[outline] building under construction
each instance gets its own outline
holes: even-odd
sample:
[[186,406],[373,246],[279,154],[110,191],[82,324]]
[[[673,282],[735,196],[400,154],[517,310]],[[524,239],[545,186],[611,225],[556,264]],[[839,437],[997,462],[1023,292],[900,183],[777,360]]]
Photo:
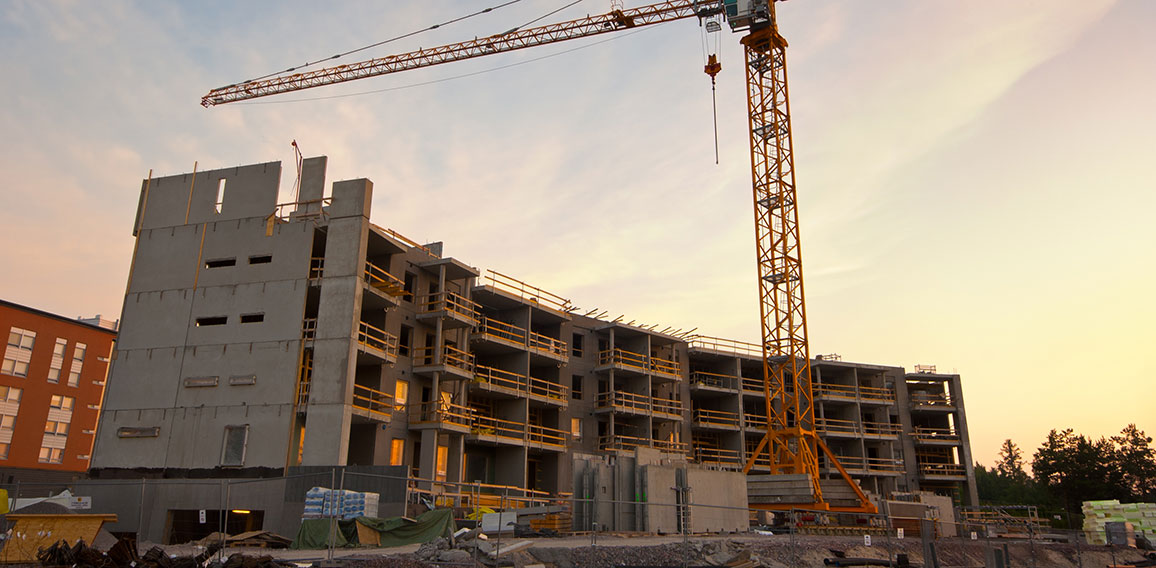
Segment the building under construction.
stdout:
[[[572,492],[575,455],[632,456],[637,448],[656,449],[714,469],[740,470],[766,430],[762,354],[757,344],[678,333],[585,315],[562,297],[496,272],[484,272],[441,254],[441,244],[421,245],[369,221],[373,183],[363,179],[338,182],[325,197],[325,157],[304,160],[297,203],[277,205],[281,163],[274,162],[144,180],[134,230],[136,242],[119,335],[92,462],[94,477],[270,477],[310,466],[408,466],[411,476],[425,482],[479,482],[543,495]],[[815,427],[846,469],[874,499],[896,492],[931,491],[953,497],[962,506],[978,504],[959,376],[818,357],[812,363]],[[769,472],[769,463],[756,461],[751,473]],[[820,461],[821,472],[838,475],[832,464]]]

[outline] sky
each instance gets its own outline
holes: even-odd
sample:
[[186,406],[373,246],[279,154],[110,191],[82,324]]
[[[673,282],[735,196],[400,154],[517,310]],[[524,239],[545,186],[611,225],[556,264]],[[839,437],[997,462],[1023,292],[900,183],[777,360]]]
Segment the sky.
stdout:
[[[444,241],[446,255],[518,278],[610,315],[757,343],[759,336],[749,157],[739,34],[706,38],[694,19],[210,109],[198,105],[206,91],[440,24],[504,1],[180,2],[0,0],[0,194],[0,298],[65,315],[119,317],[133,244],[131,229],[142,178],[282,160],[282,201],[291,201],[293,139],[307,156],[328,155],[328,180],[367,178],[374,182],[372,220],[420,242]],[[845,360],[961,373],[974,459],[991,465],[1005,437],[1032,453],[1053,427],[1107,437],[1131,423],[1156,435],[1156,300],[1156,109],[1155,3],[1148,0],[796,0],[777,4],[781,31],[786,38],[811,354],[839,353]],[[560,0],[524,1],[338,60],[348,62],[504,32],[570,3]],[[715,165],[710,81],[702,71],[704,44],[717,48],[723,67],[717,84],[719,164]],[[586,0],[540,23],[606,12],[610,0]]]

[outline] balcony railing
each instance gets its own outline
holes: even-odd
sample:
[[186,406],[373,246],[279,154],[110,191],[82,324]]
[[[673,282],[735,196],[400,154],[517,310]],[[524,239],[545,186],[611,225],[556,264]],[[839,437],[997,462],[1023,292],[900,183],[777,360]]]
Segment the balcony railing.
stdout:
[[477,365],[474,372],[476,382],[487,384],[499,388],[507,389],[521,393],[527,392],[527,383],[526,376],[516,373],[482,365]]
[[359,325],[358,341],[361,346],[383,352],[389,357],[396,358],[398,354],[398,338],[387,332],[362,321]]
[[825,397],[855,400],[857,397],[855,385],[828,384],[822,383],[817,383],[813,385],[813,395],[816,397]]
[[534,377],[530,377],[529,384],[529,394],[557,401],[566,402],[569,396],[570,388],[556,383]]
[[682,415],[683,406],[680,400],[673,399],[651,398],[652,402],[653,412],[674,415]]
[[884,387],[873,387],[860,385],[859,390],[860,396],[863,400],[890,403],[896,402],[896,395],[894,390]]
[[393,296],[400,296],[406,294],[403,281],[381,268],[371,262],[367,261],[365,264],[365,270],[364,274],[365,280],[370,286],[386,294]]
[[764,382],[762,378],[744,377],[741,378],[741,387],[743,391],[762,394],[764,391]]
[[925,406],[948,407],[952,406],[952,399],[945,393],[917,392],[912,392],[910,396],[912,405]]
[[714,465],[729,468],[741,468],[742,464],[739,452],[736,450],[731,450],[701,446],[696,443],[693,449],[693,457],[698,463],[706,465]]
[[676,361],[668,360],[655,357],[648,357],[638,353],[616,348],[599,352],[599,365],[614,365],[633,369],[645,373],[659,373],[678,376],[681,370],[680,364]]
[[816,418],[815,422],[817,431],[821,434],[826,433],[841,433],[858,435],[897,436],[901,433],[901,425],[897,424],[877,422],[858,422],[850,420],[844,420],[825,418]]
[[531,331],[529,337],[528,346],[530,350],[539,352],[559,358],[565,358],[568,356],[567,349],[567,343],[558,339],[553,338]]
[[961,441],[958,433],[952,428],[931,428],[915,427],[913,435],[914,439],[918,442],[924,443],[943,442],[953,443]]
[[752,414],[749,413],[744,415],[744,427],[750,428],[765,429],[767,426],[768,417],[764,415]]
[[354,385],[352,406],[383,418],[387,419],[391,417],[392,413],[396,408],[393,395],[386,393],[361,385]]
[[525,437],[526,424],[515,422],[482,415],[474,411],[470,425],[471,434],[481,436],[490,436],[510,440],[523,441]]
[[682,442],[676,442],[664,440],[658,440],[626,436],[603,436],[599,438],[599,449],[602,451],[631,451],[635,448],[642,447],[648,447],[657,449],[668,452],[683,453],[687,453],[687,445]]
[[486,337],[522,345],[526,344],[526,330],[518,326],[483,316],[477,328],[477,333]]
[[458,294],[451,292],[440,292],[425,296],[424,301],[421,305],[421,314],[428,314],[442,311],[466,321],[473,325],[478,325],[480,318],[478,304]]
[[528,302],[541,305],[554,310],[567,313],[571,311],[572,307],[569,300],[557,295],[503,274],[488,270],[482,278],[483,283],[496,289],[501,290],[518,297]]
[[693,421],[696,425],[730,427],[738,428],[740,425],[740,417],[738,413],[706,409],[695,409],[693,412]]
[[409,423],[414,424],[437,423],[447,423],[469,428],[474,418],[474,410],[468,407],[441,401],[431,401],[409,405],[410,410]]
[[762,348],[758,344],[734,340],[714,337],[696,335],[691,338],[689,342],[691,349],[700,349],[737,354],[762,359]]
[[528,438],[529,442],[543,445],[558,447],[560,448],[565,446],[569,433],[564,431],[539,425],[528,424]]
[[598,408],[606,408],[642,414],[647,414],[651,412],[681,415],[683,407],[680,400],[653,398],[638,394],[621,391],[599,393],[595,403]]
[[694,386],[708,387],[731,390],[737,390],[741,378],[730,375],[712,373],[700,371],[693,371],[690,376],[691,385]]
[[[838,456],[838,461],[845,469],[855,471],[862,471],[878,473],[900,473],[904,471],[903,461],[898,459],[861,457],[855,456]],[[819,465],[821,469],[835,470],[834,465],[824,456],[820,456]]]
[[933,476],[966,476],[966,470],[965,466],[957,464],[939,463],[934,463],[918,462],[918,468],[920,475]]
[[[442,350],[442,359],[440,363],[457,369],[467,373],[473,373],[475,365],[475,356],[471,354],[448,345],[445,345]],[[430,347],[419,347],[413,349],[415,360],[418,366],[428,366],[436,364],[433,357],[434,353],[434,348]]]

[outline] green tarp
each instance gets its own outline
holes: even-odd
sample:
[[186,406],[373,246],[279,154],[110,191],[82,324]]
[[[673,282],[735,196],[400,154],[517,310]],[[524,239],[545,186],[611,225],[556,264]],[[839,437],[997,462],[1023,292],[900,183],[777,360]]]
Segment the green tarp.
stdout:
[[[415,520],[396,517],[385,519],[366,517],[360,517],[354,520],[338,521],[335,542],[335,547],[348,547],[360,544],[357,535],[357,523],[380,534],[380,547],[393,547],[409,544],[429,542],[439,537],[449,538],[456,530],[451,509],[435,509],[422,514]],[[290,547],[294,549],[323,549],[328,547],[330,535],[330,519],[303,519],[297,535]]]

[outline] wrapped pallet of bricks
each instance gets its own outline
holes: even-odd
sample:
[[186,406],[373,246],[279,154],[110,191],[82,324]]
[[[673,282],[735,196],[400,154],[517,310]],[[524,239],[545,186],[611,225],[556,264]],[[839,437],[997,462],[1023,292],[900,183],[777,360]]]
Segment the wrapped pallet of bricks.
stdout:
[[[1122,504],[1116,500],[1105,501],[1087,501],[1082,504],[1082,511],[1084,515],[1084,530],[1086,539],[1089,544],[1104,545],[1109,543],[1109,525],[1119,533],[1125,535],[1142,535],[1150,541],[1156,538],[1156,503],[1140,503]],[[1128,536],[1122,536],[1126,541],[1135,542]],[[1129,527],[1121,533],[1121,527]]]

